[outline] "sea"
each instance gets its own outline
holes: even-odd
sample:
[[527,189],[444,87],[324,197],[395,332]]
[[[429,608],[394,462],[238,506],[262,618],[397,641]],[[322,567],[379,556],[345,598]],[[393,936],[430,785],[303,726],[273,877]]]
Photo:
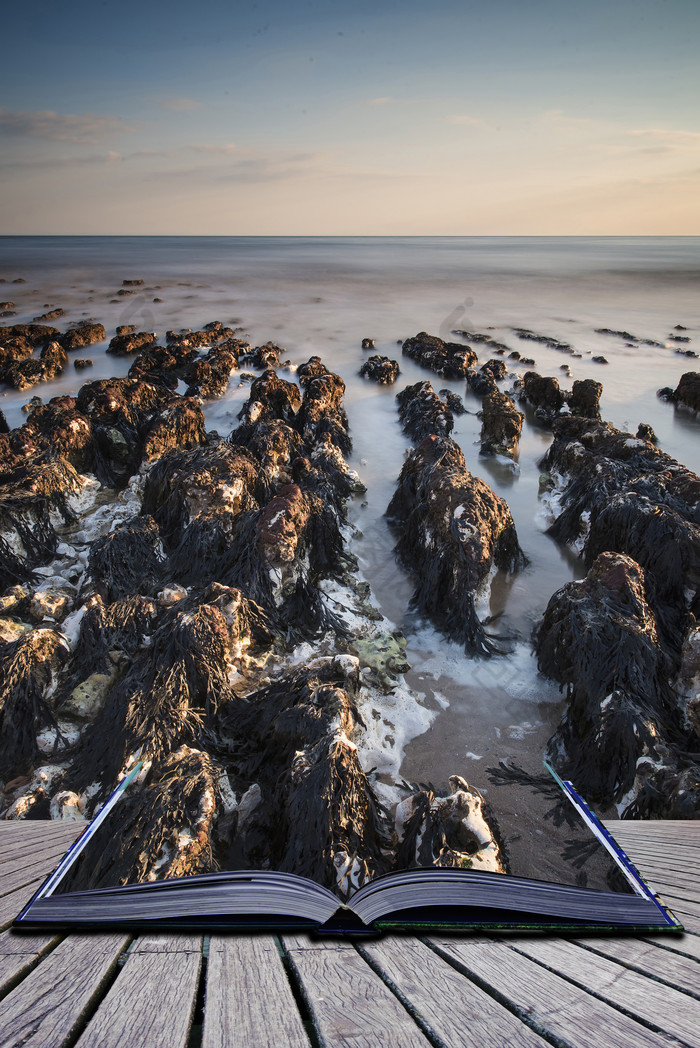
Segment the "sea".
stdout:
[[[282,358],[297,365],[316,354],[344,379],[353,448],[349,461],[368,489],[350,505],[351,545],[379,609],[407,637],[408,685],[430,712],[429,727],[396,723],[392,742],[400,751],[400,773],[407,781],[445,784],[449,775],[458,774],[488,795],[494,791],[489,770],[504,762],[539,774],[544,749],[561,716],[563,698],[556,685],[538,674],[530,636],[555,590],[586,573],[577,550],[559,547],[545,532],[552,519],[540,495],[540,463],[552,434],[526,418],[516,463],[479,455],[480,403],[460,381],[447,381],[401,355],[401,342],[423,330],[459,342],[453,330],[481,331],[536,361],[534,369],[569,388],[575,379],[594,378],[602,383],[601,417],[633,435],[642,421],[654,427],[659,447],[696,472],[700,471],[700,418],[656,397],[659,387],[676,387],[683,372],[700,369],[700,360],[684,354],[700,351],[700,237],[0,237],[0,298],[14,303],[15,316],[2,323],[26,322],[56,306],[66,310],[56,327],[90,317],[104,324],[109,338],[122,323],[163,335],[167,329],[197,328],[214,319],[237,328],[255,345],[271,340],[283,347]],[[495,575],[479,609],[493,618],[492,631],[509,638],[510,654],[488,660],[467,658],[460,645],[448,641],[410,610],[412,579],[396,562],[385,514],[410,443],[399,426],[395,393],[422,379],[462,395],[468,413],[456,417],[453,438],[461,445],[469,470],[484,479],[509,504],[529,565],[515,576]],[[79,376],[71,367],[57,380],[26,392],[4,391],[0,403],[11,427],[23,423],[22,407],[34,393],[44,398],[77,390],[84,381],[126,373],[131,361],[105,355],[103,344],[79,354],[93,358],[94,367]],[[227,396],[203,406],[209,428],[227,436],[249,391],[234,372]],[[395,387],[380,386],[360,377],[363,338],[374,339],[373,352],[398,360],[401,372]],[[518,337],[516,327],[570,343],[572,355]],[[595,332],[602,327],[662,343],[654,347]],[[505,357],[509,367],[505,390],[529,368]],[[144,280],[130,295],[116,296],[124,280]],[[481,363],[490,357],[486,346],[473,343]]]

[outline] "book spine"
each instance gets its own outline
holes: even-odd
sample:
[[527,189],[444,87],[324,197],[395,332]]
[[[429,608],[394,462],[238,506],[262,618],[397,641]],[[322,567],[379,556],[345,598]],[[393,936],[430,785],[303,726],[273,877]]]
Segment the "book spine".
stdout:
[[552,767],[545,761],[545,766],[601,844],[608,852],[616,863],[630,885],[637,894],[652,901],[660,911],[669,925],[675,927],[678,923],[663,905],[645,881],[624,851],[578,793],[570,781],[561,779]]

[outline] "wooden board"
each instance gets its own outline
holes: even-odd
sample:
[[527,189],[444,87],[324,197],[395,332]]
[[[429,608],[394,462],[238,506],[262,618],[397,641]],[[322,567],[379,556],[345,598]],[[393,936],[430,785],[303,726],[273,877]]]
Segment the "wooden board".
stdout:
[[[171,936],[171,942],[139,949],[137,944],[130,952],[123,968],[77,1043],[77,1048],[158,1048],[187,1048],[195,1006],[201,967],[201,938]],[[192,939],[198,942],[194,950]]]
[[367,956],[383,978],[410,1006],[429,1033],[447,1048],[462,1048],[467,1042],[483,1048],[501,1048],[505,1045],[516,1045],[520,1048],[539,1048],[547,1043],[517,1017],[436,954],[425,944],[411,937],[392,937],[358,947],[360,953]]
[[309,1040],[282,962],[276,939],[270,935],[228,936],[217,935],[210,939],[202,1048],[230,1048],[249,1045],[258,1048],[309,1048]]
[[[537,1029],[576,1048],[658,1048],[660,1043],[655,1034],[614,1007],[599,1000],[504,943],[481,939],[466,940],[458,939],[450,940],[442,937],[432,941],[442,956],[453,961],[488,992],[534,1024]],[[557,940],[542,939],[543,946],[554,944]]]
[[307,1003],[323,1043],[330,1046],[345,1045],[360,1048],[427,1048],[430,1043],[392,992],[350,944],[316,944],[311,941],[299,943],[299,937],[284,938],[289,957],[304,991]]
[[97,935],[93,936],[71,936],[62,942],[13,990],[0,1003],[0,1048],[61,1048],[81,1026],[90,1013],[93,1002],[99,1001],[103,985],[115,969],[120,955],[129,941],[128,937],[117,935]]
[[632,1015],[695,1048],[700,1048],[700,1001],[666,985],[661,984],[598,954],[593,954],[574,943],[554,940],[533,940],[518,941],[512,948],[518,952],[560,972],[577,985],[598,995],[610,1003]]
[[674,987],[680,988],[700,998],[700,957],[696,960],[664,949],[657,944],[630,938],[610,939],[593,938],[578,941],[578,945],[630,967],[641,973]]

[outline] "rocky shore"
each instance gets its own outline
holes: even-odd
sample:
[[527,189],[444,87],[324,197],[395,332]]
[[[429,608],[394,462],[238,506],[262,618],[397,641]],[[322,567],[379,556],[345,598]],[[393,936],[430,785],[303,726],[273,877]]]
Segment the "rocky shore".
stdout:
[[[136,760],[146,761],[135,790],[111,815],[109,844],[91,869],[75,865],[70,888],[249,867],[286,870],[314,878],[345,896],[369,878],[406,865],[440,865],[509,871],[497,815],[458,767],[444,784],[403,782],[392,744],[397,725],[410,719],[427,729],[431,716],[404,682],[406,640],[377,609],[350,548],[349,502],[365,488],[347,460],[352,448],[343,381],[318,354],[295,366],[274,341],[254,346],[220,321],[159,336],[122,325],[111,335],[92,319],[62,331],[39,323],[0,328],[0,381],[20,391],[53,380],[77,348],[128,360],[128,375],[86,382],[77,392],[34,404],[21,427],[0,426],[0,818],[90,818]],[[650,439],[620,431],[600,419],[601,383],[587,378],[567,390],[492,336],[455,332],[490,355],[480,366],[476,349],[422,332],[404,341],[402,354],[481,400],[480,451],[515,470],[524,422],[553,433],[540,468],[541,499],[554,541],[580,555],[589,574],[554,593],[534,634],[539,669],[563,688],[567,705],[547,751],[551,760],[597,807],[631,817],[697,818],[700,813],[700,480]],[[493,575],[516,577],[528,565],[508,503],[472,472],[451,433],[464,404],[454,390],[435,391],[428,380],[408,385],[396,395],[396,422],[412,442],[387,511],[399,559],[414,583],[412,607],[474,660],[503,658],[514,639],[492,631],[486,600]],[[232,380],[250,392],[226,437],[206,425],[204,404],[225,395]],[[378,355],[365,359],[360,372],[377,385],[392,385],[401,376],[397,361]],[[689,372],[670,395],[695,411],[698,374]],[[519,327],[515,337],[575,356],[570,344]]]

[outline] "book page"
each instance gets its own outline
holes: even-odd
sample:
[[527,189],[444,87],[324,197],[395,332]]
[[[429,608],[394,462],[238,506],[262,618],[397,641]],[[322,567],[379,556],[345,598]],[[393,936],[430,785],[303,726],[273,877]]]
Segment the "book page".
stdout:
[[[572,244],[477,246],[467,240],[405,243],[201,242],[190,261],[164,260],[158,244],[143,243],[143,278],[114,243],[91,248],[89,278],[66,260],[66,330],[16,332],[7,338],[89,345],[95,374],[46,377],[42,404],[23,414],[19,389],[8,394],[2,520],[2,819],[74,819],[87,825],[130,769],[143,766],[56,890],[64,892],[230,871],[279,871],[310,878],[345,902],[370,879],[407,868],[478,870],[614,891],[631,890],[542,766],[545,756],[603,818],[684,818],[697,813],[697,673],[697,421],[656,397],[669,369],[674,405],[696,403],[669,335],[688,302],[674,252],[652,308],[636,310],[640,265],[651,281],[658,261],[651,247],[584,249]],[[612,264],[624,275],[591,306],[589,273],[599,282]],[[123,281],[133,291],[134,316],[107,299]],[[47,273],[27,256],[38,289]],[[559,273],[561,249],[575,277]]]

